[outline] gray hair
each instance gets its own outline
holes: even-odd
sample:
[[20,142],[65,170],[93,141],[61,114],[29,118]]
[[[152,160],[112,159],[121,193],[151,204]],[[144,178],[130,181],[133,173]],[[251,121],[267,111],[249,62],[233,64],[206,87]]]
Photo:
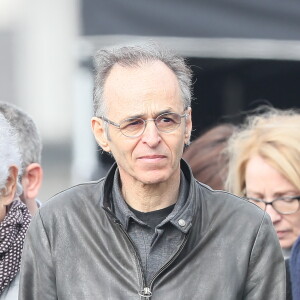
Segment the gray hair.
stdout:
[[9,168],[14,165],[20,168],[21,164],[21,157],[19,151],[17,139],[17,135],[14,129],[10,125],[4,116],[0,112],[0,194],[5,188],[6,183],[9,176]]
[[185,107],[191,106],[192,94],[191,90],[192,78],[192,74],[191,70],[187,65],[184,59],[167,49],[162,48],[158,44],[151,42],[142,44],[130,46],[125,46],[108,50],[99,50],[94,57],[96,69],[95,71],[94,92],[93,98],[94,104],[94,112],[95,116],[104,116],[107,111],[105,106],[105,102],[103,98],[103,94],[105,82],[112,68],[116,63],[124,67],[138,67],[145,63],[156,61],[161,61],[173,71],[178,80],[182,95],[183,103]]
[[41,158],[42,144],[39,132],[34,122],[30,116],[23,111],[12,104],[4,102],[0,102],[0,111],[5,117],[11,126],[16,130],[17,134],[17,138],[18,144],[22,158],[22,168],[20,172],[22,177],[24,171],[29,164],[34,163],[41,163]]

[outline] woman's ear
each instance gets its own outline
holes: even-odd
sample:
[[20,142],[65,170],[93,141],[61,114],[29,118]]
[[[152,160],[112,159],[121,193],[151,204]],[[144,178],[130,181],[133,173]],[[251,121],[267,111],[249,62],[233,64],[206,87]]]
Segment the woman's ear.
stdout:
[[96,117],[93,117],[91,120],[91,124],[93,132],[94,135],[97,142],[102,149],[107,152],[110,152],[110,149],[106,132],[104,125],[104,122],[100,119]]
[[10,205],[14,199],[16,193],[18,176],[18,168],[14,165],[9,168],[9,175],[6,182],[5,187],[3,190],[3,194],[1,196],[1,203],[6,206]]

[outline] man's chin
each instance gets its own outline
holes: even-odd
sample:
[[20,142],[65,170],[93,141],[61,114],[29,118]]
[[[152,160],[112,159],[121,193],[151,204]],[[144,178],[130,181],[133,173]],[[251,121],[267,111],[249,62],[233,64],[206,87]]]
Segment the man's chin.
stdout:
[[170,174],[169,176],[164,172],[149,171],[145,171],[141,176],[136,177],[137,180],[146,185],[153,185],[162,183],[166,181],[170,178]]

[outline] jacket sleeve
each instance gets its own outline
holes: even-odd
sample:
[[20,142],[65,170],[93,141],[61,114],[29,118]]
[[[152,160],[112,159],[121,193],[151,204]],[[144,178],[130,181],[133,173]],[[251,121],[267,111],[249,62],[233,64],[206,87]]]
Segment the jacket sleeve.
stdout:
[[282,300],[286,299],[286,281],[285,266],[282,252],[279,241],[269,216],[265,214],[256,236],[251,253],[248,272],[248,276],[246,284],[244,299],[249,300]]
[[39,212],[38,211],[32,220],[26,235],[22,257],[20,276],[19,300],[57,300],[55,274],[51,252],[50,243]]

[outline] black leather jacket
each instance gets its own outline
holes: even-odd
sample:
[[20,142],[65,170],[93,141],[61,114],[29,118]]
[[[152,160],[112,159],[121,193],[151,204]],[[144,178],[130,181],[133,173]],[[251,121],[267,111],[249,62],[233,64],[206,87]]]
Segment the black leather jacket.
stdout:
[[110,211],[110,192],[115,166],[106,178],[96,182],[81,184],[60,193],[43,205],[31,223],[25,243],[21,267],[20,300],[92,300],[99,299],[108,300],[125,299],[132,300],[136,299],[167,300],[181,299],[224,300],[245,299],[250,300],[285,299],[285,266],[278,240],[269,217],[255,205],[223,191],[214,191],[194,179],[187,165],[182,161],[182,169],[190,184],[189,197],[188,201],[193,201],[194,215],[192,226],[184,241],[179,247],[177,252],[153,279],[149,286],[145,287],[139,260],[134,246],[118,221]]

